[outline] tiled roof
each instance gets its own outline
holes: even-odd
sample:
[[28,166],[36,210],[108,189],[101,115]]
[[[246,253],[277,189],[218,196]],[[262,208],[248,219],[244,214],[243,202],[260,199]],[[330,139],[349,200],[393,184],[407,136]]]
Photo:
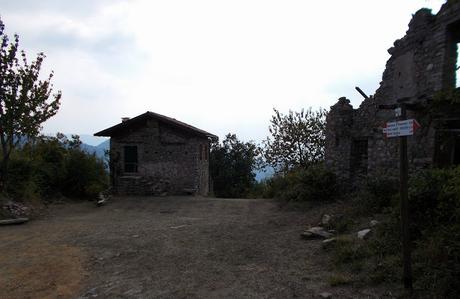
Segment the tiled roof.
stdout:
[[149,119],[154,119],[172,126],[189,132],[198,135],[208,137],[213,139],[217,139],[217,136],[205,131],[185,123],[169,117],[153,112],[147,111],[147,112],[118,124],[94,134],[94,136],[112,136],[116,135],[120,132],[133,125],[141,123]]

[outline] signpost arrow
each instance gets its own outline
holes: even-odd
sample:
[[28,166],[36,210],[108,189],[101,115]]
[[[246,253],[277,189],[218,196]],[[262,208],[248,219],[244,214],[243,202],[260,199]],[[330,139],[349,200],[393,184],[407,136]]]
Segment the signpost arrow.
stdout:
[[388,122],[386,123],[384,129],[383,127],[383,132],[387,138],[406,136],[410,136],[414,134],[415,131],[419,128],[420,128],[420,124],[414,119],[408,119],[406,120],[396,121],[392,122]]

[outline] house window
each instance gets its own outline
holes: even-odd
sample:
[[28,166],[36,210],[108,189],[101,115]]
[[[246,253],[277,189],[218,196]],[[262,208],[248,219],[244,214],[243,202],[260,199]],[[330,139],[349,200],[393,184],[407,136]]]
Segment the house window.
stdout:
[[208,145],[205,145],[204,148],[204,158],[207,162],[209,153],[209,149]]
[[203,160],[207,161],[209,157],[209,146],[207,145],[200,144],[199,147],[199,157],[200,161]]
[[130,173],[134,173],[138,171],[138,151],[137,146],[124,146],[124,172]]

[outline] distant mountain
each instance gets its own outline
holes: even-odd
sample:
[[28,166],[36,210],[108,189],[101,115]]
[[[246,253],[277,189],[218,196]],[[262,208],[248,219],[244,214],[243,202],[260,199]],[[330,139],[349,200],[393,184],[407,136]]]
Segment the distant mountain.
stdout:
[[108,139],[96,146],[91,145],[84,143],[81,144],[80,148],[84,151],[90,154],[94,154],[98,157],[102,159],[105,159],[105,151],[110,149],[110,140]]
[[[79,135],[81,141],[86,144],[97,147],[98,146],[102,143],[107,140],[109,140],[109,138],[103,137],[99,137],[87,134],[77,134],[75,135]],[[66,134],[67,136],[71,136],[73,134]]]

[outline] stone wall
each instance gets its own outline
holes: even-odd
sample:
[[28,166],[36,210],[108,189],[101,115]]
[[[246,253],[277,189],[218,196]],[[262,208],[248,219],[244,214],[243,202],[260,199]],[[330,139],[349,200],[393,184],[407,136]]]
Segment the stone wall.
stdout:
[[[142,195],[198,194],[207,195],[209,191],[209,163],[208,159],[209,141],[206,137],[200,137],[162,123],[155,120],[148,120],[144,125],[137,127],[116,136],[112,136],[110,143],[112,176],[114,191],[119,194]],[[137,172],[125,172],[124,158],[124,146],[137,146],[138,160]]]
[[[333,105],[327,118],[326,135],[326,162],[341,178],[357,182],[361,176],[397,175],[399,167],[399,155],[398,138],[385,138],[382,129],[386,122],[397,120],[394,111],[389,109],[381,109],[383,105],[396,104],[402,100],[412,105],[414,110],[408,110],[408,118],[416,118],[423,127],[408,139],[408,154],[411,171],[435,165],[436,136],[440,120],[458,116],[446,114],[435,117],[427,110],[435,97],[441,91],[455,88],[455,46],[460,40],[460,1],[448,1],[435,16],[427,9],[422,9],[414,14],[404,38],[395,41],[394,46],[387,51],[392,55],[387,62],[380,86],[374,95],[364,100],[358,109],[354,109],[346,98],[341,98]],[[363,148],[367,144],[367,151]]]

